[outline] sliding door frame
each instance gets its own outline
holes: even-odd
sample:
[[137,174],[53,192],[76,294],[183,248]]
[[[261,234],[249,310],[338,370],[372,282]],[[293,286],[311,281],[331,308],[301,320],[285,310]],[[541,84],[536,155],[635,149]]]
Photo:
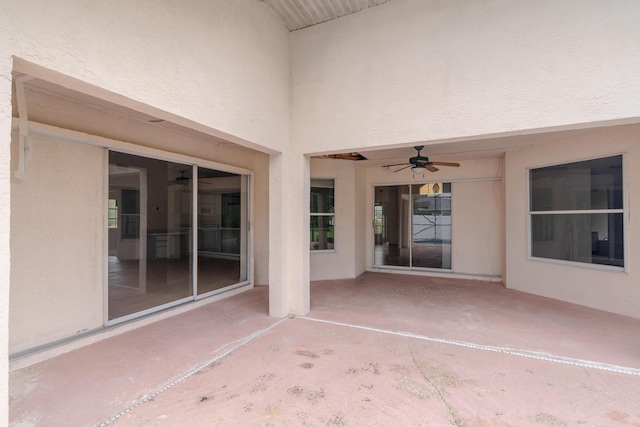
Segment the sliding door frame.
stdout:
[[[450,268],[444,268],[420,267],[413,266],[413,244],[414,240],[413,225],[413,187],[416,185],[422,185],[439,183],[440,184],[449,183],[452,187],[454,181],[449,180],[447,181],[433,181],[400,183],[386,183],[372,184],[372,198],[371,213],[373,217],[371,232],[372,252],[372,267],[376,269],[384,269],[423,272],[436,272],[449,273],[453,271],[453,250],[451,250]],[[376,264],[375,218],[376,194],[376,189],[382,187],[401,187],[405,186],[408,187],[408,193],[409,207],[405,214],[409,216],[407,220],[407,225],[411,227],[411,231],[408,235],[408,256],[409,266],[399,265]],[[404,229],[397,231],[401,234],[408,232]],[[451,214],[451,227],[453,227],[453,214]],[[395,224],[396,227],[402,227],[402,224]],[[449,246],[453,247],[453,238]],[[401,235],[400,239],[406,237]]]

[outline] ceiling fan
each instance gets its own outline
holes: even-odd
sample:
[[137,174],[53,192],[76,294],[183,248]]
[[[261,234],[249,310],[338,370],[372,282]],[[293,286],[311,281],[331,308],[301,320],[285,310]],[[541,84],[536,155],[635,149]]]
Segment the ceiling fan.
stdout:
[[169,184],[175,184],[183,186],[186,186],[189,182],[190,178],[184,175],[187,173],[187,170],[180,170],[180,176],[178,177],[173,181],[169,181]]
[[397,166],[404,166],[394,171],[395,173],[410,167],[412,172],[415,174],[420,174],[426,172],[426,171],[435,172],[440,169],[434,166],[442,166],[459,167],[460,163],[450,162],[435,162],[429,161],[429,158],[421,155],[420,153],[424,146],[414,146],[418,153],[417,156],[411,157],[407,163],[391,164],[382,166],[388,169]]

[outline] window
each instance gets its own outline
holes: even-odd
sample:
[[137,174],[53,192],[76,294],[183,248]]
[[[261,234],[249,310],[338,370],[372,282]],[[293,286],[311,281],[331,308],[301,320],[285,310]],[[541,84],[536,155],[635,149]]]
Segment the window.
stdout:
[[117,200],[115,199],[108,199],[108,228],[112,229],[118,228],[118,211]]
[[530,208],[531,256],[556,260],[624,267],[624,220],[622,155],[534,169],[530,169]]
[[335,207],[334,202],[335,198],[334,194],[335,182],[333,179],[311,179],[311,185],[310,210],[311,214],[310,221],[310,250],[334,250]]

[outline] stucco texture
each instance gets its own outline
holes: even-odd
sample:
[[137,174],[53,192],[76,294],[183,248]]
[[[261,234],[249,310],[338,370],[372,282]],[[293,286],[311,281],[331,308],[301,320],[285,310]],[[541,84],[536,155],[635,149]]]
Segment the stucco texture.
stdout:
[[[634,273],[640,269],[640,242],[634,236],[640,235],[640,221],[633,212],[638,209],[636,205],[640,197],[640,188],[636,184],[640,179],[640,147],[637,143],[637,136],[640,129],[636,124],[607,129],[596,130],[577,136],[508,152],[505,161],[505,198],[509,201],[506,206],[506,287],[630,316],[640,319],[640,283]],[[616,155],[624,154],[623,172],[626,218],[625,225],[626,251],[625,255],[626,271],[613,271],[602,267],[550,262],[528,258],[527,222],[528,190],[528,169],[601,157]]]
[[201,125],[212,132],[235,136],[236,142],[277,151],[289,138],[289,59],[288,32],[262,3],[251,0],[198,0],[185,3],[181,2],[143,0],[134,2],[119,0],[92,2],[73,0],[54,2],[38,0],[9,2],[7,9],[10,49],[8,53],[33,64],[61,74],[48,73],[49,79],[60,79],[66,85],[76,85],[97,96],[110,98],[122,104],[156,113],[160,111]]
[[636,1],[626,0],[613,3],[599,0],[539,1],[534,2],[503,0],[465,2],[410,0],[393,0],[380,6],[327,23],[295,32],[292,36],[292,139],[306,151],[361,148],[419,141],[429,144],[452,138],[463,138],[500,133],[516,133],[539,128],[572,127],[578,124],[640,116],[637,98],[640,91],[640,56],[636,53],[640,35],[640,7]]
[[[41,138],[30,136],[29,161],[26,180],[12,179],[11,214],[11,250],[10,351],[13,353],[99,327],[103,324],[104,238],[104,184],[105,150],[101,148]],[[17,143],[12,148],[17,152]]]

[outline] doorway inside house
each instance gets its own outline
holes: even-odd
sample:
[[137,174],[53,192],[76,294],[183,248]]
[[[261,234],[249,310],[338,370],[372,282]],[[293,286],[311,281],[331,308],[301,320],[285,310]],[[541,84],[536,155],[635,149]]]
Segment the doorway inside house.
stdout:
[[374,266],[413,269],[428,269],[451,270],[451,183],[426,183],[416,184],[375,186],[374,191]]
[[109,151],[108,250],[108,322],[116,323],[219,292],[248,281],[248,276],[248,196],[248,176],[174,162]]

